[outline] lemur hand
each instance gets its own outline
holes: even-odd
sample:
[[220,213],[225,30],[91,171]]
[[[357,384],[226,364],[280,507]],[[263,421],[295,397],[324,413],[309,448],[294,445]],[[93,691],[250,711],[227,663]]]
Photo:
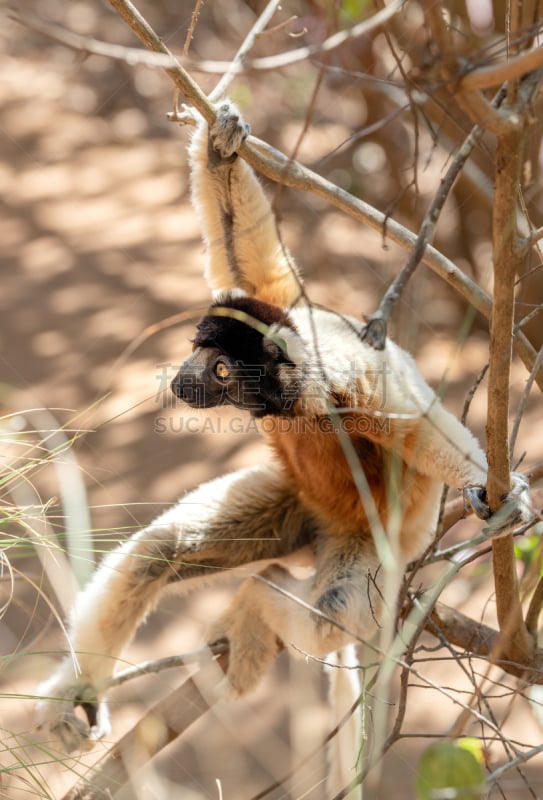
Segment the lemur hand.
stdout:
[[488,530],[492,535],[497,536],[507,533],[513,526],[529,521],[531,514],[530,509],[531,505],[528,480],[519,473],[511,473],[512,488],[503,498],[503,504],[496,513],[492,514],[487,502],[487,494],[485,486],[468,486],[464,488],[464,499],[472,508],[475,514],[480,518],[488,521]]
[[209,132],[210,140],[213,148],[220,156],[224,160],[233,160],[236,156],[237,151],[250,132],[250,127],[243,119],[235,104],[229,101],[226,101],[218,106],[216,119]]
[[[40,698],[36,704],[35,715],[38,728],[48,731],[59,739],[65,751],[69,753],[77,749],[90,749],[94,741],[110,734],[111,730],[107,705],[103,699],[98,699],[96,691],[84,677],[73,679],[73,665],[69,662],[64,662],[54,677],[41,684],[36,690]],[[76,715],[75,710],[80,705],[86,715],[87,721]]]

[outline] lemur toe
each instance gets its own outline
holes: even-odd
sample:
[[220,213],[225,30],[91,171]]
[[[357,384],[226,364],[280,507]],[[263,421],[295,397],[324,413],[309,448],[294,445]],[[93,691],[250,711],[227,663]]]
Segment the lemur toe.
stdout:
[[210,130],[210,139],[213,147],[223,159],[230,159],[237,151],[250,132],[250,127],[243,119],[240,112],[234,104],[229,102],[225,102],[218,107],[216,119]]
[[[46,697],[38,702],[36,708],[36,720],[38,729],[48,731],[59,740],[65,752],[69,753],[75,750],[89,750],[94,742],[111,733],[108,709],[104,700],[98,700],[92,687],[79,685],[65,686],[44,684],[40,689]],[[86,718],[76,715],[76,706],[81,706]]]
[[90,745],[90,730],[86,722],[78,717],[73,710],[61,712],[56,722],[47,726],[49,730],[60,742],[64,751],[70,753],[79,749],[89,749]]

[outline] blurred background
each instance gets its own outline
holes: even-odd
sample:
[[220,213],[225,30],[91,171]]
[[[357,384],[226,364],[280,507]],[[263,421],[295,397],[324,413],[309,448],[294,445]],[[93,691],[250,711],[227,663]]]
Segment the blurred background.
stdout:
[[[61,626],[77,583],[83,583],[103,553],[203,480],[269,458],[253,429],[233,411],[196,416],[172,402],[166,386],[190,351],[194,325],[208,301],[200,233],[191,205],[186,157],[187,131],[165,118],[173,103],[172,84],[162,71],[77,52],[9,18],[6,7],[1,31],[0,206],[0,424],[5,554],[1,619],[3,767],[0,797],[59,797],[106,749],[102,743],[90,754],[63,760],[48,741],[33,749],[32,693],[37,681],[47,676],[65,643]],[[436,54],[417,5],[412,4],[387,27],[350,42],[339,51],[269,72],[253,72],[238,78],[231,88],[255,134],[416,231],[449,162],[471,125],[454,110],[432,72]],[[331,727],[321,667],[283,657],[252,698],[211,711],[159,759],[152,777],[158,798],[183,786],[182,798],[248,798],[282,776],[320,742]],[[313,196],[269,186],[287,243],[300,264],[311,300],[357,317],[371,313],[407,256],[385,237],[348,218]],[[416,356],[422,372],[457,414],[487,358],[487,323],[440,279],[421,265],[396,310],[392,335]],[[492,141],[484,138],[450,197],[438,227],[436,246],[486,290],[491,292]],[[195,649],[204,643],[207,627],[226,605],[230,587],[198,591],[188,600],[166,597],[125,655],[127,663]],[[384,770],[366,781],[367,798],[413,798],[415,762],[431,732],[444,731],[457,712],[446,698],[414,688],[405,728],[411,732],[387,757]],[[273,22],[285,24],[258,40],[252,55],[263,56],[315,43],[373,13],[367,3],[301,0],[285,3]],[[16,9],[26,21],[40,20],[97,40],[137,47],[133,34],[105,2],[29,0]],[[230,60],[264,5],[254,0],[204,1],[189,52],[192,59]],[[458,49],[480,63],[503,52],[503,4],[446,4],[457,20]],[[114,693],[114,736],[131,727],[140,710],[184,679],[178,672],[145,678]],[[492,625],[494,614],[488,563],[482,560],[455,582],[445,600]],[[176,54],[182,52],[194,5],[188,0],[140,2],[141,11]],[[525,195],[533,224],[541,226],[543,213],[540,179],[542,117],[537,106],[528,142]],[[541,402],[535,395],[527,401],[515,451],[516,460],[526,452],[523,469],[542,460]],[[323,797],[324,758],[321,752],[269,797]],[[519,285],[519,320],[543,302],[542,270],[536,253]],[[535,717],[513,705],[506,716],[527,740],[540,741],[542,731]],[[451,657],[428,665],[429,676],[465,691],[455,661]],[[486,400],[484,381],[471,402],[468,424],[484,441]],[[513,411],[524,389],[527,372],[513,363]],[[540,316],[523,326],[537,348],[543,344]],[[533,797],[517,774],[506,797]],[[543,792],[542,766],[534,760],[525,772]],[[203,89],[210,92],[220,77],[193,71]],[[476,524],[465,520],[453,530],[456,538],[472,534]]]

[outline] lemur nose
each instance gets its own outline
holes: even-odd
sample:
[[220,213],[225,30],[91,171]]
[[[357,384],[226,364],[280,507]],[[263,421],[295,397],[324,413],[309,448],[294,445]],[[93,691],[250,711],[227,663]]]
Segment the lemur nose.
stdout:
[[197,382],[193,371],[185,371],[181,368],[171,383],[171,390],[177,398],[186,402],[194,402],[195,398],[195,391],[197,387]]
[[183,399],[183,382],[179,372],[171,382],[170,387],[175,396],[180,399]]

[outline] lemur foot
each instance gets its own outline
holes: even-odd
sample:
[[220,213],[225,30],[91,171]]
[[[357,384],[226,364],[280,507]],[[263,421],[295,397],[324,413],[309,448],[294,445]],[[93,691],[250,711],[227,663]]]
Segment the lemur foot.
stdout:
[[502,498],[503,504],[496,513],[492,514],[487,502],[487,494],[485,486],[469,486],[464,488],[464,499],[472,508],[475,514],[481,519],[488,521],[487,531],[494,536],[503,535],[516,525],[527,521],[531,518],[529,486],[527,479],[519,473],[511,473],[512,489]]
[[226,638],[229,643],[229,664],[225,680],[218,687],[218,695],[225,700],[243,696],[256,687],[282,647],[275,634],[266,624],[255,609],[245,610],[240,606],[229,609],[212,628],[210,640],[212,643]]
[[236,157],[237,151],[250,132],[250,127],[243,119],[237,107],[231,101],[227,101],[218,106],[216,119],[209,132],[210,140],[213,150],[217,152],[223,161],[233,161]]
[[[35,715],[38,729],[48,731],[59,740],[65,752],[69,753],[77,749],[88,750],[93,746],[94,742],[112,733],[107,705],[103,699],[98,699],[93,687],[83,680],[69,685],[56,677],[38,686],[37,693],[42,697],[36,704]],[[86,720],[77,715],[75,710],[77,706],[81,707],[86,717]]]

